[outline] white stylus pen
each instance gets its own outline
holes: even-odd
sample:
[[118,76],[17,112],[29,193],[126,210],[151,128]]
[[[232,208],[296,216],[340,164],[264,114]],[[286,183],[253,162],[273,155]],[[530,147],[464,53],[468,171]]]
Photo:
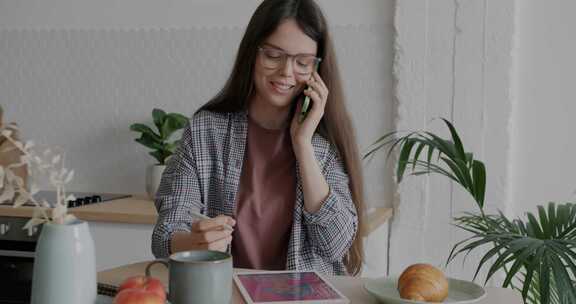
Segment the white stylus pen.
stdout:
[[[210,217],[195,211],[190,211],[190,214],[195,217],[201,219],[211,219]],[[231,226],[227,224],[223,224],[223,227],[227,230],[232,231],[234,230]],[[229,253],[231,253],[231,246],[229,243],[226,248],[226,252]]]
[[[190,211],[190,214],[195,217],[201,219],[213,219],[208,216],[205,215],[198,212],[192,211]],[[227,224],[223,224],[223,227],[228,230],[232,231],[234,230],[231,226]]]

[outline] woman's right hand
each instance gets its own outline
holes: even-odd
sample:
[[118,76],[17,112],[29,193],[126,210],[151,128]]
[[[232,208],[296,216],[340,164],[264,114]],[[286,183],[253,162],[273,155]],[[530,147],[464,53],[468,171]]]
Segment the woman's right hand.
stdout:
[[193,223],[190,232],[177,232],[173,234],[171,244],[173,253],[190,250],[209,250],[226,251],[227,246],[232,242],[232,230],[225,228],[225,225],[229,225],[230,227],[234,227],[235,223],[234,219],[228,216],[221,215],[210,219],[202,220],[198,220]]

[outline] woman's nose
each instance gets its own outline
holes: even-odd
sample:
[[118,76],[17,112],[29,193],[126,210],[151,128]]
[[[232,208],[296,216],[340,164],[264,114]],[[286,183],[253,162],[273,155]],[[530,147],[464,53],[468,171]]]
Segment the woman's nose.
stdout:
[[293,61],[291,57],[287,57],[283,64],[280,68],[283,77],[284,76],[290,76],[288,77],[294,76],[293,65]]

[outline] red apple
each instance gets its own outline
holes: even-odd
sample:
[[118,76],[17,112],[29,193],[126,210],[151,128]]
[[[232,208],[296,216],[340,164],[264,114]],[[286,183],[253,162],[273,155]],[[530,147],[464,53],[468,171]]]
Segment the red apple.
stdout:
[[119,292],[114,299],[113,304],[164,304],[165,300],[161,299],[156,293],[140,288],[128,288],[130,289],[125,289]]
[[162,301],[163,304],[166,299],[166,293],[161,281],[157,279],[152,277],[142,276],[133,276],[123,281],[119,288],[119,292],[129,289],[139,289],[156,294]]

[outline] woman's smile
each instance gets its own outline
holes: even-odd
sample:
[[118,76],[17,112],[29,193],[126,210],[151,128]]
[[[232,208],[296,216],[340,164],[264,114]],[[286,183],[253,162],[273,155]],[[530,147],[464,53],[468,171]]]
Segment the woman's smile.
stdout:
[[278,94],[285,95],[291,95],[295,86],[295,85],[284,82],[278,81],[271,81],[269,82],[273,90],[274,91]]

